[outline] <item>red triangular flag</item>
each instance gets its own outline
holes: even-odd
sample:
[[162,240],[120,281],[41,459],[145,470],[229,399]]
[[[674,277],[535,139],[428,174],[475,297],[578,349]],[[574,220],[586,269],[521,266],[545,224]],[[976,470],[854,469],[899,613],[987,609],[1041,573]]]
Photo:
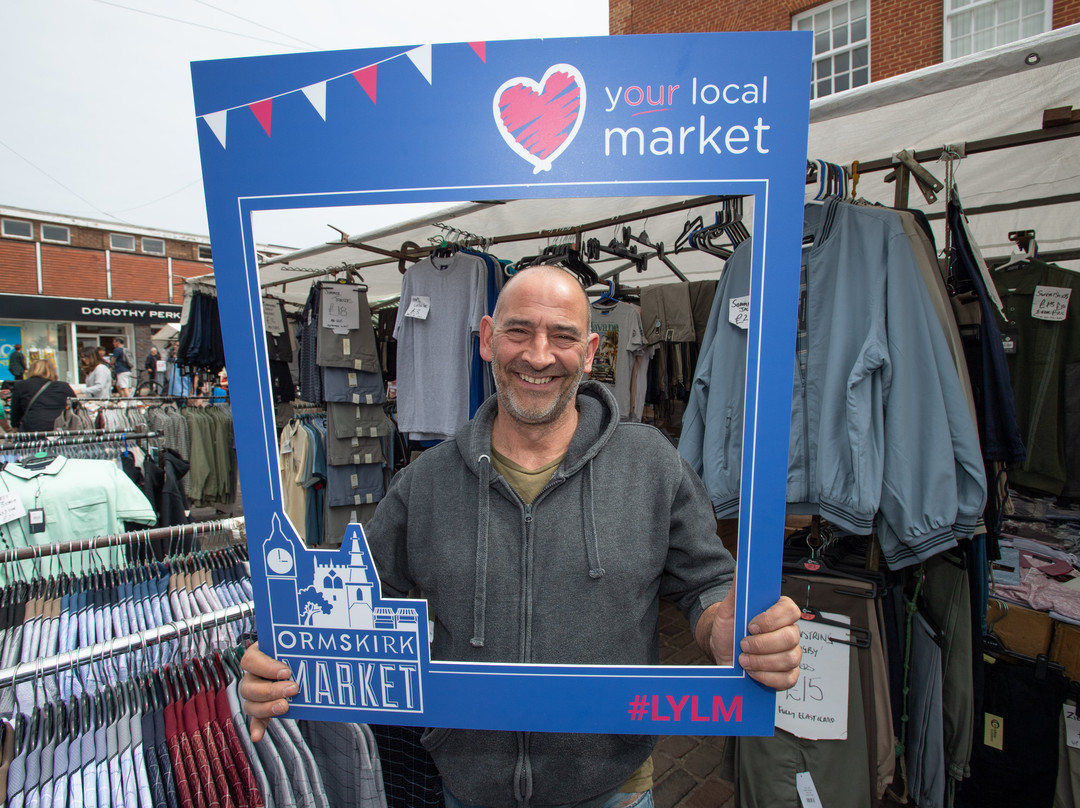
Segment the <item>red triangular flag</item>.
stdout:
[[268,98],[248,105],[266,132],[269,137],[271,134],[272,98]]
[[353,72],[353,75],[360,84],[372,101],[376,104],[377,64],[374,64]]
[[486,42],[472,42],[468,43],[481,60],[486,63]]

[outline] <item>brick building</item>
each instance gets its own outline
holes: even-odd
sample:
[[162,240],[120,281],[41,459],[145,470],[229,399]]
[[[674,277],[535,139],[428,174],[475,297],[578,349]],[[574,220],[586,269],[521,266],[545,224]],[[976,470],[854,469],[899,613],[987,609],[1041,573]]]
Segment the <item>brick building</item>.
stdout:
[[611,34],[624,34],[769,30],[812,30],[815,34],[813,97],[819,97],[961,57],[1080,22],[1080,0],[835,0],[823,3],[806,0],[786,0],[764,3],[753,0],[681,0],[609,0]]
[[11,379],[6,360],[13,344],[20,343],[27,358],[52,357],[63,380],[78,382],[78,352],[84,347],[102,345],[111,350],[113,337],[123,336],[140,369],[152,343],[161,347],[176,334],[181,315],[185,279],[213,272],[210,242],[208,237],[0,206],[0,380]]

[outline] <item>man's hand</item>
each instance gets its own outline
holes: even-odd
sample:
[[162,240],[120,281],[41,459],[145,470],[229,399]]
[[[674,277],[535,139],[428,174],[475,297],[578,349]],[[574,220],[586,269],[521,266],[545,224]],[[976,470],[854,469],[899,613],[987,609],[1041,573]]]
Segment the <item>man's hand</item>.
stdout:
[[[763,613],[753,618],[748,625],[749,636],[741,638],[739,664],[754,679],[760,683],[778,690],[788,689],[798,681],[801,657],[800,634],[797,622],[801,611],[790,598],[784,596]],[[696,638],[699,645],[719,665],[733,665],[735,584],[724,599],[706,609],[696,626]]]
[[270,719],[284,714],[289,708],[286,699],[296,695],[299,686],[291,680],[291,672],[288,666],[259,651],[257,643],[253,643],[245,652],[240,665],[246,673],[240,683],[239,692],[242,699],[244,712],[253,718],[250,729],[251,738],[255,742],[261,740]]

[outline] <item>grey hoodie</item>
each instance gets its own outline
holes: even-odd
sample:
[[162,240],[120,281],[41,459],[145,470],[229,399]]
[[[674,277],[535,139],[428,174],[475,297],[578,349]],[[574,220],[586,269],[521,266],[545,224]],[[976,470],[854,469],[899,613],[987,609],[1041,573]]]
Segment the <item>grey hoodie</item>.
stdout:
[[[435,626],[431,658],[455,661],[635,665],[658,663],[658,597],[674,600],[694,627],[704,608],[722,599],[730,586],[734,563],[716,535],[710,499],[699,479],[658,430],[642,424],[620,423],[616,401],[600,384],[585,381],[578,391],[579,424],[562,464],[532,504],[527,506],[491,465],[491,426],[498,407],[495,396],[487,400],[454,439],[432,448],[396,476],[366,531],[387,597],[402,597],[416,586],[425,594]],[[603,804],[650,755],[655,738],[636,736],[433,729],[423,738],[451,792],[466,803],[500,808]]]

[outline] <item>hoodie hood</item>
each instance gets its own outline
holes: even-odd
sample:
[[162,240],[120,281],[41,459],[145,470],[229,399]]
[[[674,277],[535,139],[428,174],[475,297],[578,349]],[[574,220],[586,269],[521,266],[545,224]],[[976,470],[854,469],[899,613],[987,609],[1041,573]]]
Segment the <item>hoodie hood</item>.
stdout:
[[[576,398],[579,420],[565,457],[547,485],[545,491],[577,473],[582,474],[581,501],[588,572],[590,579],[599,580],[605,574],[600,562],[600,551],[594,503],[591,461],[613,434],[619,421],[618,405],[613,395],[600,383],[585,380],[579,387]],[[473,647],[483,647],[486,623],[489,538],[491,515],[490,498],[492,485],[491,432],[494,419],[498,411],[498,394],[488,398],[471,421],[457,433],[456,442],[465,464],[479,479],[477,503],[476,569],[474,599],[474,628],[470,642]]]

